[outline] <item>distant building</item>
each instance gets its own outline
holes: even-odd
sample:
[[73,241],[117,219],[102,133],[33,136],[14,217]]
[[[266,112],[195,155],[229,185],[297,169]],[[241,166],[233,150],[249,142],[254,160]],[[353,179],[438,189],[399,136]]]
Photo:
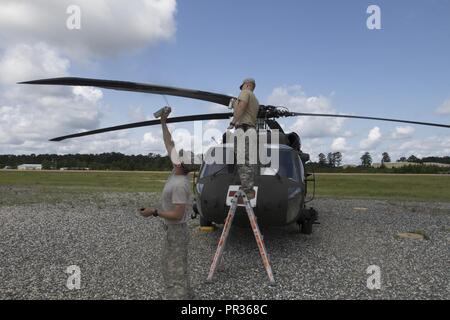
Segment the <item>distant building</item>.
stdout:
[[23,164],[16,167],[18,168],[16,169],[21,170],[42,170],[42,165],[40,164]]

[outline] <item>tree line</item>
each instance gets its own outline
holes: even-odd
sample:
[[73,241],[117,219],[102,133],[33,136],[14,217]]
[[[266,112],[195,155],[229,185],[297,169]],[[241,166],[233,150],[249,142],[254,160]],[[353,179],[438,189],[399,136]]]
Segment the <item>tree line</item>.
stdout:
[[25,164],[42,164],[43,169],[48,170],[58,170],[62,168],[75,169],[83,169],[88,168],[91,170],[122,170],[157,171],[170,170],[172,167],[171,162],[169,157],[151,153],[147,155],[128,155],[112,152],[114,153],[90,154],[75,154],[59,155],[55,154],[7,155],[0,155],[0,168],[8,167],[16,169],[18,165]]
[[[323,167],[336,168],[341,167],[342,161],[342,156],[341,152],[331,152],[326,155],[321,152],[318,156],[318,162],[316,163],[319,167]],[[396,162],[419,163],[424,163],[429,162],[433,163],[450,164],[450,156],[438,157],[424,157],[420,159],[414,155],[412,155],[407,158],[405,157],[400,157]],[[365,167],[371,167],[373,163],[372,156],[369,152],[365,152],[360,158],[361,162],[360,166]],[[391,162],[391,157],[387,152],[383,152],[382,155],[381,165]]]
[[[112,152],[114,153],[90,154],[75,154],[59,155],[55,154],[5,155],[0,155],[0,169],[7,167],[14,169],[19,165],[24,164],[42,164],[44,170],[58,170],[62,168],[75,169],[106,170],[147,171],[159,171],[170,170],[172,167],[169,157],[151,153],[144,155],[128,155]],[[309,162],[306,168],[311,168],[319,171],[342,170],[342,152],[331,152],[326,155],[321,152],[318,156],[318,162]],[[450,157],[425,157],[420,159],[412,154],[409,158],[403,157],[399,158],[396,162],[420,163],[429,162],[450,164]],[[385,169],[386,172],[410,172],[419,173],[424,172],[428,173],[439,172],[443,170],[442,168],[424,168],[424,166],[409,166],[402,168]],[[383,165],[379,168],[372,168],[373,161],[370,153],[366,152],[360,157],[361,163],[356,169],[348,169],[350,170],[375,171],[384,170]],[[391,162],[391,158],[387,152],[382,153],[382,164]]]
[[450,156],[440,157],[427,157],[419,158],[414,155],[407,157],[401,157],[395,161],[409,163],[411,164],[400,167],[388,168],[383,164],[391,162],[391,157],[387,152],[383,152],[382,155],[381,166],[378,168],[374,168],[372,156],[369,152],[365,152],[360,158],[361,162],[360,165],[346,168],[342,167],[342,154],[339,152],[331,152],[326,155],[323,153],[318,154],[318,162],[310,162],[306,165],[307,169],[312,169],[319,172],[374,172],[397,173],[448,173],[450,169],[438,167],[434,165],[418,166],[414,164],[421,163],[435,163],[450,164]]

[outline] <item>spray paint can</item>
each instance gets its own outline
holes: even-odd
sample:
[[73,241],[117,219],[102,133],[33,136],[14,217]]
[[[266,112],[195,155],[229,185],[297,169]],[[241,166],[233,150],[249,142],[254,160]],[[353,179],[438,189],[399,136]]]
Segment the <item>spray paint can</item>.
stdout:
[[169,113],[171,110],[171,108],[167,106],[165,107],[164,107],[155,112],[154,115],[155,118],[159,118],[165,113]]

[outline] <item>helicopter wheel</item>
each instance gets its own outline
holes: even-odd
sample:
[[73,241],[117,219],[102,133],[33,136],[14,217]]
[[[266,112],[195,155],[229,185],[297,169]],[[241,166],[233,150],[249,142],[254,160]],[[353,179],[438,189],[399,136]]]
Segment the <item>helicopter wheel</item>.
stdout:
[[304,207],[301,211],[301,215],[298,221],[297,222],[299,225],[300,229],[300,233],[309,235],[312,234],[314,224],[320,224],[317,221],[318,214],[316,210],[312,207],[308,208]]
[[215,230],[215,226],[208,220],[200,216],[200,228],[199,226],[200,231],[205,232],[214,232]]
[[312,234],[313,221],[309,219],[308,219],[299,224],[300,230],[300,232],[303,234]]

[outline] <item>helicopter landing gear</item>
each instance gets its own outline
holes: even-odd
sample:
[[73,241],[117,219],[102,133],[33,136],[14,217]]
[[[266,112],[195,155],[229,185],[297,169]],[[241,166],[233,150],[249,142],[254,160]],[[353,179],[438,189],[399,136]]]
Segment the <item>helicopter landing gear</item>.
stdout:
[[312,234],[312,227],[314,223],[310,220],[306,220],[299,225],[300,229],[300,233],[309,235]]
[[297,222],[299,225],[300,229],[300,233],[305,234],[312,234],[312,229],[314,224],[319,224],[319,222],[317,222],[318,214],[318,213],[315,209],[311,207],[312,208],[305,208],[301,210],[300,218]]
[[200,225],[199,227],[200,231],[205,232],[211,232],[215,231],[215,226],[208,220],[201,216],[198,210],[196,202],[194,200],[193,209],[193,213],[191,214],[191,218],[196,220],[197,216],[200,216]]
[[213,223],[208,220],[200,216],[200,227],[209,227],[214,226],[211,224]]
[[200,231],[208,233],[216,231],[215,230],[215,226],[208,220],[200,216],[200,225],[199,229]]

